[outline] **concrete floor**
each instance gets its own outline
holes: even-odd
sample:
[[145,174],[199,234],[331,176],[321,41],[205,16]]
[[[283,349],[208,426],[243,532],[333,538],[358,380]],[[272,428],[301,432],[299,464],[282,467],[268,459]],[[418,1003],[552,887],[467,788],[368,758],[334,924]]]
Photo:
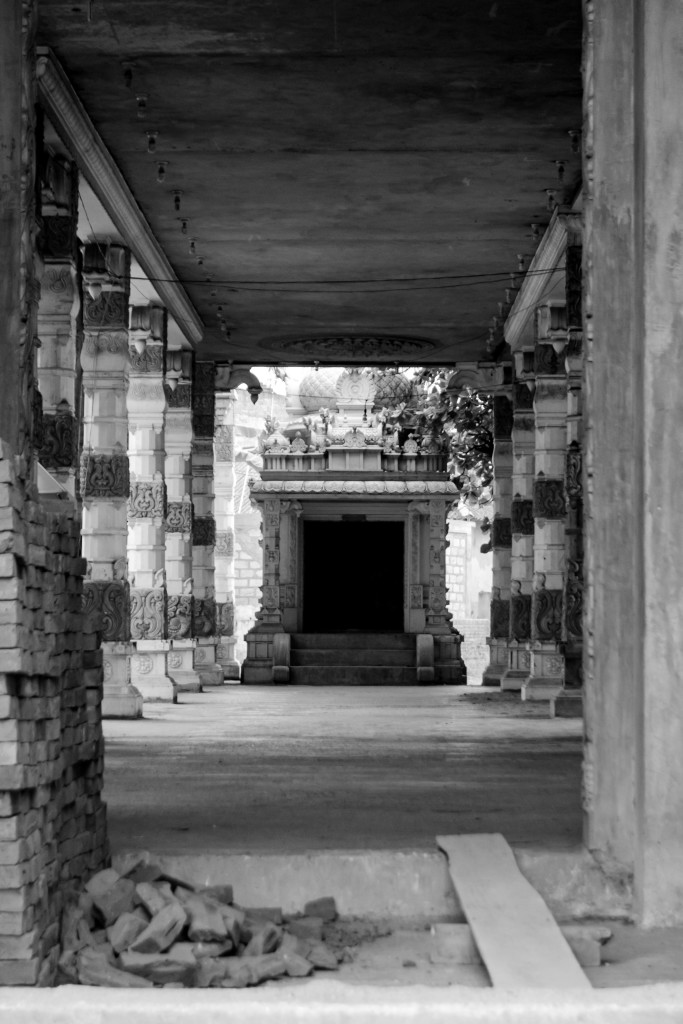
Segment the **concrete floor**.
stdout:
[[171,855],[230,852],[270,853],[333,849],[434,849],[436,834],[482,831],[501,831],[510,842],[563,847],[581,842],[580,770],[582,721],[547,718],[543,706],[523,704],[514,695],[461,687],[223,687],[199,694],[182,694],[180,704],[146,704],[143,721],[106,721],[105,791],[112,849],[143,848]]

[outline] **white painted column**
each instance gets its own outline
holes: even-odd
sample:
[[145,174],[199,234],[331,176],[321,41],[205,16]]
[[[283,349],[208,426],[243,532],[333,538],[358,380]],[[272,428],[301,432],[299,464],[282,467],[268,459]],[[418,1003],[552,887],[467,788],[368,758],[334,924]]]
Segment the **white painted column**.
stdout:
[[84,398],[83,421],[83,447],[80,470],[80,489],[83,502],[83,554],[88,562],[88,577],[84,583],[84,602],[87,615],[99,617],[103,639],[104,675],[103,716],[108,717],[139,717],[142,712],[142,698],[130,681],[130,624],[127,549],[127,502],[129,494],[128,423],[126,396],[129,366],[128,341],[128,303],[130,272],[130,253],[124,246],[90,243],[83,248],[84,340],[81,356]]
[[224,682],[222,669],[216,662],[217,635],[214,566],[214,553],[216,537],[216,525],[214,515],[214,463],[213,440],[215,421],[215,363],[195,361],[192,398],[193,406],[193,428],[192,461],[194,515],[193,520],[193,634],[196,640],[194,656],[194,668],[204,685],[216,685]]
[[214,471],[216,542],[214,553],[216,596],[216,620],[218,638],[217,659],[225,679],[239,679],[240,667],[235,658],[235,541],[235,421],[236,395],[234,391],[216,393],[214,448]]
[[192,527],[193,515],[192,492],[192,378],[193,360],[192,353],[178,350],[167,352],[167,369],[165,437],[166,461],[165,466],[167,501],[166,511],[165,554],[167,598],[167,632],[170,648],[167,658],[167,671],[179,692],[200,692],[201,681],[194,668],[194,651],[196,643],[192,635],[193,572],[192,555]]

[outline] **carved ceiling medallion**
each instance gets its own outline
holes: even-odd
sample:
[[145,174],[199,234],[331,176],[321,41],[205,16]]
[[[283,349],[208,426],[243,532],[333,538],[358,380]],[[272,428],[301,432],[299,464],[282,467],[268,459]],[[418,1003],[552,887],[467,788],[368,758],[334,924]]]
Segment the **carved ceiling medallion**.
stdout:
[[313,358],[334,358],[344,362],[356,360],[368,361],[399,357],[411,357],[415,354],[433,350],[436,346],[432,342],[425,339],[398,335],[329,335],[266,343],[267,347],[272,347],[276,344],[281,350]]

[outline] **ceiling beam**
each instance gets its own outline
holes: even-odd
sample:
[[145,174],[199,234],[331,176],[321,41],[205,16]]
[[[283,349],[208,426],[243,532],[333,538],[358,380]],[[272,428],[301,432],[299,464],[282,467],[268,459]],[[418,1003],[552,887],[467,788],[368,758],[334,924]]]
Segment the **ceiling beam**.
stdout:
[[38,47],[37,73],[40,99],[54,127],[125,242],[152,283],[161,300],[185,337],[193,348],[202,341],[204,330],[202,322],[144,216],[124,178],[90,119],[58,61],[48,47]]

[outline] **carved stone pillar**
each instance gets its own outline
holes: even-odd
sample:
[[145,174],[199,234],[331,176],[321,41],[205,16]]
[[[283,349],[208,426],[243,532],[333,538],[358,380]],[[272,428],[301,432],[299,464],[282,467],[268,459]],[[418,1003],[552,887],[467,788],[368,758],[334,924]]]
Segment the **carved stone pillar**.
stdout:
[[84,584],[85,612],[100,616],[104,664],[103,716],[108,717],[139,717],[142,713],[142,698],[130,681],[130,620],[127,557],[127,503],[129,494],[128,425],[126,394],[129,367],[128,346],[128,303],[131,253],[121,245],[88,243],[83,252],[84,316],[84,340],[81,356],[84,398],[83,421],[83,448],[80,467],[80,489],[83,501],[83,554],[88,562],[88,577]]
[[235,539],[235,453],[234,423],[236,395],[233,391],[216,393],[215,431],[214,436],[214,482],[216,501],[216,543],[214,555],[215,569],[217,631],[219,638],[217,649],[217,660],[226,679],[239,679],[240,672],[239,665],[235,658],[235,570],[234,561]]
[[42,443],[38,453],[39,462],[75,497],[78,447],[78,421],[80,417],[80,343],[82,339],[78,321],[80,302],[77,274],[77,246],[78,182],[76,165],[65,160],[46,154],[41,185],[41,229],[39,241],[44,267],[38,311],[38,331],[40,346],[37,351],[37,374],[42,400]]
[[566,504],[565,483],[567,390],[562,361],[555,348],[562,349],[562,342],[547,340],[553,336],[554,327],[546,325],[546,318],[554,316],[553,309],[539,307],[539,341],[536,346],[535,433],[535,474],[533,498],[534,532],[534,588],[532,596],[531,637],[531,673],[522,688],[522,700],[551,700],[561,690],[564,682],[564,660],[562,641]]
[[426,619],[426,610],[429,593],[430,563],[429,558],[430,550],[429,501],[416,500],[408,503],[408,521],[407,550],[409,597],[408,625],[410,633],[425,633]]
[[533,584],[533,558],[534,536],[533,499],[535,438],[533,403],[533,381],[516,381],[513,388],[513,417],[512,440],[513,459],[511,517],[511,572],[509,665],[501,681],[501,690],[520,690],[530,671],[530,656],[528,645],[531,638],[531,608]]
[[136,651],[132,661],[132,681],[146,700],[175,700],[174,685],[167,672],[166,659],[169,646],[166,636],[165,529],[166,510],[164,428],[166,401],[163,383],[164,379],[166,340],[166,310],[161,306],[146,305],[130,307],[130,374],[128,396],[129,433],[128,444],[131,483],[128,510],[128,556],[131,587],[130,593],[131,635]]
[[[192,380],[193,358],[191,352],[169,351],[167,355],[167,371],[165,435],[166,462],[165,467],[167,499],[165,537],[166,546],[167,632],[170,648],[167,658],[167,672],[179,691],[197,692],[201,690],[201,681],[194,667],[194,651],[196,643],[192,635],[192,610],[193,594],[192,533],[193,518],[191,457],[192,453]],[[173,389],[168,384],[169,380],[173,380]]]
[[242,666],[242,680],[246,683],[273,683],[273,639],[275,634],[284,632],[280,578],[280,542],[282,503],[278,497],[259,497],[258,503],[261,510],[262,518],[263,582],[261,589],[261,601],[254,626],[247,635],[247,657]]
[[287,633],[297,632],[300,628],[299,586],[300,570],[300,519],[302,511],[301,501],[281,501],[280,512],[281,516],[279,540],[280,546],[280,604],[283,626]]
[[192,401],[193,442],[192,449],[193,499],[194,511],[192,538],[193,552],[193,635],[196,639],[194,667],[203,685],[216,685],[224,682],[222,669],[216,662],[217,633],[214,567],[214,552],[216,540],[216,525],[214,515],[214,460],[213,445],[215,406],[215,364],[211,362],[195,362]]
[[493,566],[490,637],[486,639],[490,649],[490,662],[483,675],[482,683],[486,686],[500,686],[502,678],[508,668],[509,658],[508,650],[510,618],[511,515],[512,479],[512,404],[505,394],[496,394],[494,398],[493,421],[494,447],[493,455],[494,493],[495,514],[491,529]]
[[429,511],[429,575],[425,632],[435,634],[449,634],[452,630],[452,617],[448,608],[446,590],[446,519],[447,503],[445,499],[430,499],[428,503]]

